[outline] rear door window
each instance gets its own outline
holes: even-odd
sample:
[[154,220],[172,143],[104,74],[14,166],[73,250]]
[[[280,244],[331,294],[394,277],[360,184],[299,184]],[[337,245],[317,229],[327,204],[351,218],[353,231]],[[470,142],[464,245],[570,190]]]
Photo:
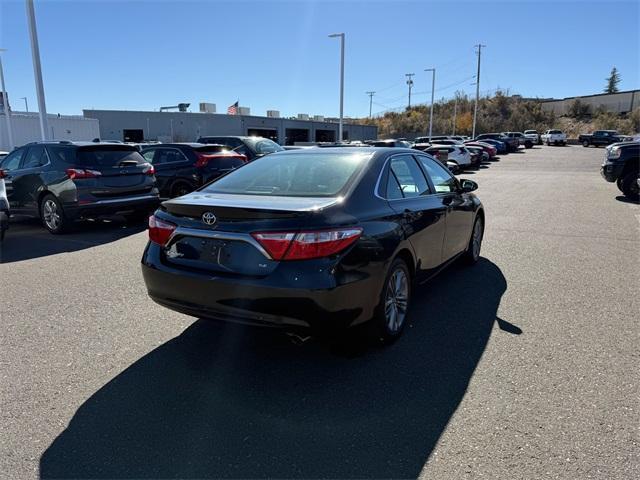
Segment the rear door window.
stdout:
[[154,157],[157,150],[158,149],[153,149],[149,150],[146,150],[141,153],[144,159],[148,162],[153,164],[157,164],[159,162],[154,161]]
[[390,164],[390,174],[393,174],[399,183],[403,197],[408,198],[419,196],[429,193],[429,188],[426,179],[414,159],[411,155],[400,155],[392,157]]
[[154,164],[164,164],[185,162],[187,159],[184,154],[180,150],[171,148],[161,148],[157,150],[154,159]]
[[21,169],[37,168],[44,165],[48,163],[48,158],[46,154],[44,146],[40,145],[36,145],[29,148],[29,149],[22,163]]

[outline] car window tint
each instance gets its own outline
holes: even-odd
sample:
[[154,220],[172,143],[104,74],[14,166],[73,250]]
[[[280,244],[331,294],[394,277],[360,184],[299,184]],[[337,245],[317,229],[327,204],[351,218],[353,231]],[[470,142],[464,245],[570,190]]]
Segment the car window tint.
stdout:
[[258,161],[254,161],[210,184],[202,191],[210,193],[313,197],[318,196],[334,196],[343,191],[369,158],[371,154],[339,154],[326,152],[303,154],[292,151],[286,154],[274,154],[265,156]]
[[78,164],[87,167],[101,168],[108,167],[118,167],[125,162],[135,162],[138,164],[145,163],[144,159],[137,150],[117,145],[111,146],[99,145],[101,146],[84,147],[78,150]]
[[4,170],[10,171],[18,169],[20,167],[20,163],[25,153],[25,149],[20,149],[12,152],[4,158],[3,163],[2,161],[1,168]]
[[179,150],[175,149],[158,149],[158,150],[154,158],[154,164],[159,164],[180,162],[185,160],[184,155]]
[[428,185],[426,179],[418,166],[412,156],[408,155],[394,156],[390,163],[390,171],[394,174],[398,181],[404,197],[414,197],[428,193]]
[[47,160],[44,147],[40,145],[30,147],[24,160],[21,167],[25,169],[30,168],[35,168],[43,165],[47,163]]
[[61,161],[68,164],[74,163],[75,157],[75,148],[66,146],[61,146],[47,145],[47,149],[52,162]]
[[450,173],[448,170],[429,157],[423,156],[418,156],[419,160],[427,172],[433,184],[436,193],[451,192],[456,191],[456,180]]
[[399,184],[397,179],[391,170],[389,171],[386,189],[386,198],[390,200],[396,199],[403,198],[403,195]]
[[151,149],[153,150],[149,150],[142,152],[142,156],[144,157],[146,161],[150,163],[155,164],[159,163],[158,161],[154,161],[154,156],[156,152],[157,149]]

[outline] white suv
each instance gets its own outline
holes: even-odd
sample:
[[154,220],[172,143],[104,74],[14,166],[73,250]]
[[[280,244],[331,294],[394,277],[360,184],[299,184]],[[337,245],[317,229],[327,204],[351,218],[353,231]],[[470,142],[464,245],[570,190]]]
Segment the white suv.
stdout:
[[[430,154],[444,162],[449,161],[455,162],[459,167],[464,168],[471,166],[471,155],[464,145],[454,145],[442,144],[444,145],[435,144],[423,151]],[[448,157],[444,157],[445,153]]]
[[542,141],[548,146],[552,144],[555,145],[566,145],[567,136],[560,130],[547,130],[541,137]]

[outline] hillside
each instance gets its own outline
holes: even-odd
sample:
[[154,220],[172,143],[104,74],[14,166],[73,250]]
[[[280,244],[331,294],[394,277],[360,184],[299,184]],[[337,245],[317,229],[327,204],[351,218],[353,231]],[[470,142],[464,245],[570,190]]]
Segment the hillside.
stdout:
[[[620,116],[605,112],[590,112],[578,104],[572,110],[570,116],[557,117],[552,113],[543,112],[539,101],[522,98],[516,95],[512,96],[505,92],[498,91],[495,95],[482,97],[479,102],[476,133],[508,131],[522,131],[533,128],[539,132],[553,128],[559,128],[566,132],[569,138],[575,138],[581,133],[590,132],[596,129],[615,129],[625,134],[640,133],[640,108],[628,115]],[[381,116],[369,119],[360,119],[360,123],[377,125],[380,138],[405,137],[411,139],[417,136],[428,134],[429,122],[429,108],[425,105],[418,105],[400,112],[387,112]],[[454,99],[440,100],[434,104],[434,116],[433,135],[451,134],[471,135],[472,131],[474,100],[465,94],[457,94]],[[454,130],[454,109],[456,113],[456,124]]]

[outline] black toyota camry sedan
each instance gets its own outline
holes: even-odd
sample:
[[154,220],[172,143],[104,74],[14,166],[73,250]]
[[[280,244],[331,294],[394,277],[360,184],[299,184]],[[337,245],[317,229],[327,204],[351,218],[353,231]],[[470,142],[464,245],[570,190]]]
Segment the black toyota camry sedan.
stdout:
[[460,256],[469,263],[475,263],[479,257],[485,218],[482,204],[472,192],[478,185],[473,181],[456,179],[443,164],[429,155],[409,149],[364,147],[293,150],[271,154],[244,166],[187,195],[164,202],[149,220],[149,241],[142,258],[142,269],[149,295],[156,302],[168,308],[197,317],[284,328],[288,330],[320,330],[354,326],[367,321],[379,339],[389,342],[401,335],[411,301],[412,285],[426,280]]

